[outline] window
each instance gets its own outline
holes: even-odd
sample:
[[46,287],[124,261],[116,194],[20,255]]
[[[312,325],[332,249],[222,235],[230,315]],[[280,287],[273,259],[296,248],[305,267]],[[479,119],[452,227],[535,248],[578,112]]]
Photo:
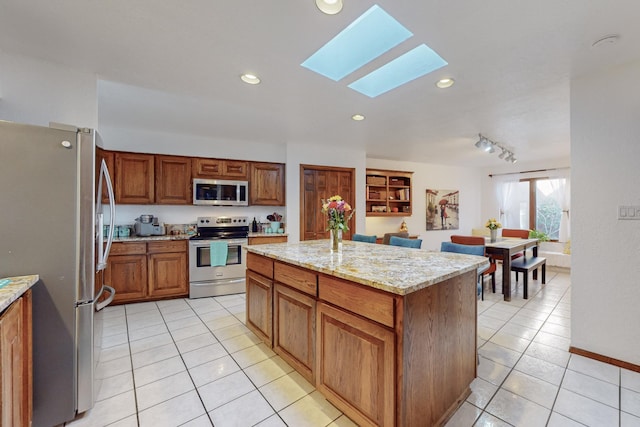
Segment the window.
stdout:
[[518,181],[507,182],[501,183],[501,213],[503,226],[507,228],[529,229],[543,232],[547,234],[551,240],[568,240],[568,178],[548,178],[529,178]]

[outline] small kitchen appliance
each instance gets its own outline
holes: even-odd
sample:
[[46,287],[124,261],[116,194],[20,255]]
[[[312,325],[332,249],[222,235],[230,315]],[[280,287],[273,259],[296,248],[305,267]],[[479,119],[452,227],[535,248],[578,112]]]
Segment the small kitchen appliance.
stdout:
[[134,231],[137,236],[142,236],[165,235],[165,229],[164,225],[160,225],[158,217],[154,217],[153,215],[141,215],[137,219],[136,217],[134,227]]
[[[190,238],[189,245],[189,278],[190,282],[189,293],[189,298],[196,298],[225,295],[245,292],[246,261],[243,246],[248,244],[249,221],[247,217],[197,217],[197,235]],[[222,265],[216,265],[212,263],[216,254],[211,252],[219,248],[220,241],[226,243],[226,262]]]

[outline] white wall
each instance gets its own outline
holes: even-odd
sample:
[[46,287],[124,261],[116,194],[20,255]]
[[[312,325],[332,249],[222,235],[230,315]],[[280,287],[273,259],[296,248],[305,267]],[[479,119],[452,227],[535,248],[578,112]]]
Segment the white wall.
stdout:
[[[381,236],[387,232],[395,232],[399,231],[402,220],[406,221],[410,235],[417,235],[423,240],[422,249],[431,250],[439,250],[442,241],[449,241],[452,234],[470,234],[472,228],[476,227],[481,222],[480,211],[482,200],[482,190],[481,183],[482,171],[478,169],[410,162],[382,160],[369,158],[366,163],[368,168],[395,170],[414,172],[412,183],[413,196],[412,205],[413,215],[405,217],[371,217],[366,219],[366,225],[365,234],[374,234]],[[426,188],[435,189],[448,189],[460,191],[460,222],[458,230],[438,230],[426,231]],[[365,189],[363,185],[357,188]]]
[[572,291],[572,346],[635,364],[640,366],[640,261],[640,221],[617,221],[617,206],[622,205],[640,205],[640,170],[637,165],[640,158],[640,87],[637,82],[640,71],[640,61],[624,67],[572,81],[571,93],[572,177]]
[[97,80],[94,74],[77,71],[48,62],[0,51],[0,119],[22,123],[46,126],[51,122],[63,123],[83,127],[97,128],[98,123],[97,102]]

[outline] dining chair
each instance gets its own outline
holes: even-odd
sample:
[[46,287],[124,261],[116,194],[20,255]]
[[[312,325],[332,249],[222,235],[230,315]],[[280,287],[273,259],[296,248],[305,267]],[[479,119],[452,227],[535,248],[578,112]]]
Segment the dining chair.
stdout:
[[356,234],[353,234],[351,239],[352,241],[356,241],[370,243],[376,243],[377,236],[375,235],[366,235],[360,234],[354,233]]
[[390,238],[393,236],[408,238],[410,233],[406,232],[396,232],[394,233],[386,233],[384,234],[382,243],[388,245],[390,244]]
[[[457,244],[467,245],[474,246],[484,246],[485,242],[485,238],[481,236],[473,236],[455,235],[451,235],[451,242]],[[490,265],[485,271],[482,272],[483,285],[484,283],[484,279],[487,275],[491,275],[492,290],[495,294],[495,275],[497,267],[496,266],[495,259],[489,255]],[[486,257],[486,252],[482,254]]]
[[[485,249],[484,245],[470,245],[447,242],[441,242],[441,252],[447,252],[471,255],[485,256]],[[477,275],[477,293],[481,295],[481,299],[484,300],[484,278],[485,274],[492,274],[491,269],[495,275],[495,263],[489,258],[490,263],[488,267],[484,267],[478,268]],[[495,293],[495,276],[492,276],[494,285],[493,289]]]
[[395,236],[390,237],[389,245],[410,248],[415,248],[420,249],[422,241],[421,239],[412,239]]

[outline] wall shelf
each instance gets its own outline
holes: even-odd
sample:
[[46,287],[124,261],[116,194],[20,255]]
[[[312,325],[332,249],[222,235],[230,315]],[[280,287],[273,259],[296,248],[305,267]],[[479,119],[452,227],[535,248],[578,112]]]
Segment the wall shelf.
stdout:
[[366,174],[366,216],[411,216],[412,212],[412,189],[411,185],[413,172],[372,169],[367,169]]

